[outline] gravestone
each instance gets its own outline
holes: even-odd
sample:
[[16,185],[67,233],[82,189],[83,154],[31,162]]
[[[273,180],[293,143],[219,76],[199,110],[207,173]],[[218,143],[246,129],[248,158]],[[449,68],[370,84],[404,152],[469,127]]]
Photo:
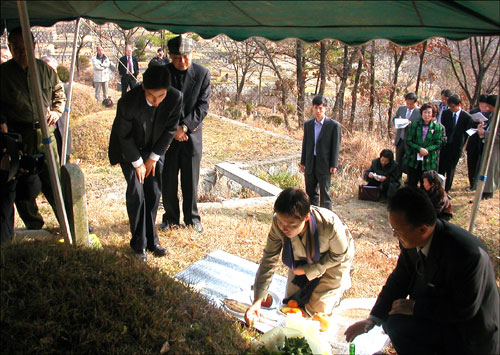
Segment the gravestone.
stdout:
[[61,183],[63,192],[64,200],[71,232],[74,244],[80,246],[89,246],[88,223],[84,176],[78,165],[74,164],[66,164],[61,169]]

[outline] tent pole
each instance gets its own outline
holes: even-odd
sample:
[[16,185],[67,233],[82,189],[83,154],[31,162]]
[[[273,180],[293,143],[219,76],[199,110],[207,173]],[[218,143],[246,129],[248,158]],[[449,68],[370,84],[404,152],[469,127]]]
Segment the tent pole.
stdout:
[[44,112],[40,80],[33,50],[34,46],[31,35],[29,21],[28,12],[25,0],[17,0],[17,5],[22,28],[22,34],[25,45],[28,62],[29,78],[31,87],[35,95],[36,108],[42,133],[42,142],[45,153],[46,163],[48,167],[51,183],[55,196],[54,195],[60,224],[62,222],[62,231],[66,243],[72,245],[72,239],[66,212],[62,195],[58,172],[53,149],[51,149],[51,139],[47,122],[46,115]]
[[494,113],[491,119],[490,126],[490,131],[485,147],[482,159],[480,172],[478,176],[478,183],[476,188],[476,192],[472,209],[471,214],[469,228],[469,232],[473,233],[476,217],[477,212],[479,208],[479,204],[483,193],[486,180],[494,178],[493,176],[486,176],[491,159],[491,157],[494,147],[494,143],[497,135],[499,123],[499,121],[500,91],[497,99],[495,108]]
[[80,16],[76,21],[73,46],[72,52],[72,56],[69,81],[68,88],[68,92],[66,104],[65,109],[63,114],[66,118],[66,124],[64,128],[62,150],[60,159],[61,161],[61,166],[65,165],[67,161],[66,162],[68,147],[67,148],[69,132],[70,117],[72,94],[74,75],[76,60],[77,42],[79,31],[79,26],[81,18]]

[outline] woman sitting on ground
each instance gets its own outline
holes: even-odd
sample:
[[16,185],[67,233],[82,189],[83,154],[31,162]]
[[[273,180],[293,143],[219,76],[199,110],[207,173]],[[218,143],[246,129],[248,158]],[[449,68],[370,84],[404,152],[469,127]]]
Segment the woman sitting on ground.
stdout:
[[437,217],[448,221],[452,218],[453,214],[451,204],[443,187],[441,181],[437,172],[433,170],[430,170],[423,173],[422,177],[423,181],[423,189],[425,190],[434,206],[437,214]]
[[368,186],[381,186],[382,188],[381,194],[384,196],[389,197],[393,196],[401,184],[401,172],[398,164],[394,159],[394,155],[392,151],[388,149],[384,149],[380,154],[380,157],[372,161],[371,166],[364,174],[364,180],[368,181]]

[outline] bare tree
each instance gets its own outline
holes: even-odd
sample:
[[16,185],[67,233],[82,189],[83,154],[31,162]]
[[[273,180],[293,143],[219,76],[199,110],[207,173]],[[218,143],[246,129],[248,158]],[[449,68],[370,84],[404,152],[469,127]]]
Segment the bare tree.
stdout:
[[305,74],[304,69],[305,63],[305,59],[303,55],[303,44],[301,40],[297,38],[296,43],[296,69],[297,85],[297,114],[299,127],[302,127],[304,122],[304,116],[305,94]]
[[354,57],[351,52],[349,56],[349,47],[345,43],[343,47],[344,51],[343,60],[343,64],[342,69],[340,73],[338,73],[341,80],[338,92],[337,92],[335,104],[333,109],[333,113],[336,114],[336,117],[339,122],[343,124],[344,104],[344,98],[346,85],[347,81]]
[[369,120],[368,127],[369,131],[373,131],[373,126],[375,97],[375,50],[376,48],[374,39],[371,44],[370,61],[370,84],[369,107]]
[[322,40],[320,43],[320,57],[319,74],[318,78],[319,82],[319,88],[318,95],[324,96],[324,93],[326,85],[326,62],[327,48],[328,40]]
[[251,71],[257,66],[254,57],[259,53],[259,47],[256,46],[252,40],[247,40],[240,42],[234,41],[225,36],[218,36],[217,39],[218,43],[224,48],[227,62],[231,65],[234,71],[236,80],[236,88],[235,103],[237,104],[240,100],[243,89],[248,75],[250,77],[252,73]]
[[281,103],[284,120],[285,128],[289,129],[290,125],[288,119],[287,100],[286,102],[288,92],[287,91],[288,84],[284,75],[278,64],[277,60],[273,54],[269,50],[268,46],[265,45],[261,39],[253,38],[253,40],[256,44],[263,52],[266,58],[269,63],[269,67],[274,71],[278,78],[279,89],[281,90]]
[[358,87],[361,75],[365,50],[365,46],[362,46],[357,52],[359,53],[359,57],[357,65],[357,69],[356,71],[354,85],[351,94],[352,99],[351,110],[350,118],[349,129],[352,130],[354,123],[355,115],[356,111],[357,97]]
[[387,128],[389,136],[392,136],[392,113],[394,102],[394,98],[396,90],[398,80],[399,70],[405,56],[407,50],[390,43],[389,46],[393,53],[394,64],[394,68],[392,85],[390,90],[389,103],[388,115]]
[[[499,49],[500,41],[498,37],[475,37],[467,39],[468,46],[463,44],[463,42],[449,42],[445,38],[445,43],[451,48],[447,57],[456,78],[469,102],[470,107],[475,107],[479,101],[479,96],[482,92],[482,87],[489,70],[492,74],[486,88],[491,91],[500,84],[500,79],[498,74],[500,62],[498,53]],[[494,62],[492,70],[489,69]]]
[[427,40],[423,42],[422,47],[422,48],[419,59],[419,67],[416,82],[416,86],[415,93],[417,96],[418,98],[418,94],[419,86],[422,74],[422,69],[424,60],[424,56],[426,51],[427,45]]

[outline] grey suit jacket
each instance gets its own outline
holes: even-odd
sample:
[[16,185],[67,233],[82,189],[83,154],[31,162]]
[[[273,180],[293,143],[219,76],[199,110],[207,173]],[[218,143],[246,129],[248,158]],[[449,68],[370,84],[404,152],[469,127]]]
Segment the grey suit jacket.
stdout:
[[[400,129],[396,129],[395,140],[394,145],[398,145],[399,141],[401,140],[405,141],[409,126],[409,124],[407,127]],[[397,109],[395,117],[393,117],[393,126],[394,124],[394,119],[397,118],[406,118],[407,108],[406,106],[401,106]],[[420,108],[416,106],[415,107],[409,119],[412,122],[421,119],[421,115]]]
[[[326,117],[316,145],[316,172],[323,174],[330,174],[330,167],[338,167],[338,161],[341,139],[341,125],[336,121]],[[314,118],[304,123],[304,135],[302,147],[301,164],[305,166],[305,174],[312,174],[314,165],[314,123],[315,119]]]

